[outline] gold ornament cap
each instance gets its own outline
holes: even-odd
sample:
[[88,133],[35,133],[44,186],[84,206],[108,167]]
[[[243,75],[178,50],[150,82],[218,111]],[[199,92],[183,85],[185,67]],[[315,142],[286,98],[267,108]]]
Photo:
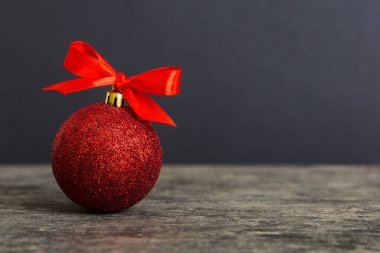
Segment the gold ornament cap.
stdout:
[[111,106],[117,107],[121,107],[126,106],[126,101],[123,96],[123,95],[120,91],[116,90],[112,90],[112,91],[107,92],[106,96],[105,103]]

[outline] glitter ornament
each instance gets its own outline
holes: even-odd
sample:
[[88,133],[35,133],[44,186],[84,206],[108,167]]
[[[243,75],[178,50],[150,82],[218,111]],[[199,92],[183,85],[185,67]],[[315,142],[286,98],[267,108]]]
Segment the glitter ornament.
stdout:
[[56,136],[53,145],[51,158],[53,171],[56,180],[63,191],[72,201],[90,210],[106,212],[113,212],[125,209],[135,204],[144,198],[154,186],[159,176],[162,160],[162,152],[158,135],[148,122],[140,118],[128,107],[112,107],[103,103],[98,103],[83,108],[77,111],[63,123]]
[[107,93],[105,103],[98,103],[87,106],[78,110],[65,121],[59,129],[53,142],[51,158],[53,172],[58,184],[66,195],[73,201],[79,205],[90,210],[100,212],[116,212],[130,207],[142,200],[153,188],[159,176],[162,163],[162,151],[159,138],[149,121],[176,126],[172,120],[147,94],[167,96],[179,94],[180,77],[181,71],[178,67],[165,67],[152,70],[135,76],[129,77],[122,73],[115,71],[107,61],[87,43],[78,41],[72,43],[67,54],[64,65],[67,69],[82,78],[61,82],[45,88],[43,90],[55,90],[65,94],[100,86],[111,85],[113,89]]

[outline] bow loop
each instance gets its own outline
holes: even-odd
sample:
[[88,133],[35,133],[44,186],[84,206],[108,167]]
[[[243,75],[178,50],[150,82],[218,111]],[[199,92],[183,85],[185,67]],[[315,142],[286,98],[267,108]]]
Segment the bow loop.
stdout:
[[101,78],[107,76],[115,75],[117,73],[110,64],[90,45],[84,42],[80,41],[76,41],[70,44],[64,63],[64,67],[69,71],[78,76],[85,78]]
[[131,107],[142,118],[149,121],[167,124],[174,126],[176,125],[169,116],[164,112],[160,106],[153,101],[146,93],[154,95],[166,96],[177,95],[180,91],[180,83],[181,69],[177,67],[163,67],[148,71],[138,75],[130,77],[121,72],[116,72],[110,64],[89,44],[81,41],[75,41],[70,46],[64,62],[64,67],[69,71],[82,78],[62,82],[43,88],[43,90],[54,90],[66,94],[88,89],[102,86],[113,85],[113,88],[123,93]]

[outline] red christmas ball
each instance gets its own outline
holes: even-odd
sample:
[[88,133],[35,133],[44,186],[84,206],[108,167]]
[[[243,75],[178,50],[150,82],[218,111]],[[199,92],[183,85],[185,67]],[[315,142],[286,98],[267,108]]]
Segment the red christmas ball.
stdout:
[[65,194],[73,201],[79,205],[92,211],[109,212],[114,212],[129,208],[144,198],[154,186],[159,176],[162,163],[162,151],[159,138],[151,124],[137,116],[133,110],[128,107],[113,107],[101,102],[82,108],[69,117],[60,128],[53,143],[51,159],[53,172],[57,182]]

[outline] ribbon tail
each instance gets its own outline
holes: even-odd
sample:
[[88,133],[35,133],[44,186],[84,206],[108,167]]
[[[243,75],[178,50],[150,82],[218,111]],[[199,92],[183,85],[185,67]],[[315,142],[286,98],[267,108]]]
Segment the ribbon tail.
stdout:
[[176,127],[175,123],[155,101],[147,95],[140,91],[134,90],[128,88],[121,91],[130,105],[137,115],[143,119],[154,122],[166,124]]
[[50,90],[57,91],[63,94],[68,94],[83,90],[90,89],[96,87],[106,86],[111,84],[115,82],[115,77],[111,76],[109,77],[101,78],[97,79],[83,78],[75,79],[62,82],[49,86],[42,88],[42,90]]

